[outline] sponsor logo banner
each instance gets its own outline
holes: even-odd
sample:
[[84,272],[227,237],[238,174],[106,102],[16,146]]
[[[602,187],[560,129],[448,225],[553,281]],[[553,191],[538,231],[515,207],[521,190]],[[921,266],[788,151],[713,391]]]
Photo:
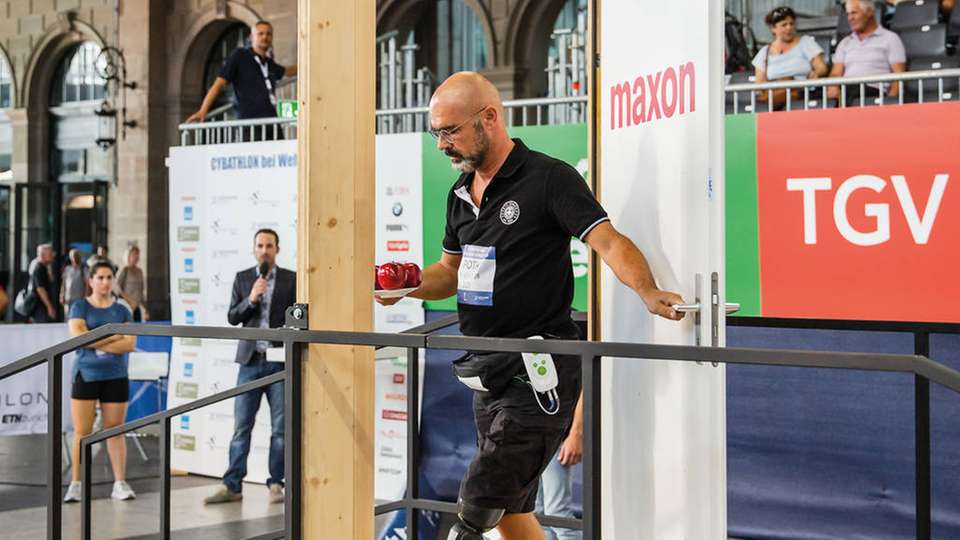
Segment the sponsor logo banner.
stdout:
[[[955,142],[960,139],[960,104],[948,103],[757,115],[757,178],[760,286],[763,316],[868,320],[960,322],[955,300],[960,296],[960,286],[953,275],[960,262],[956,239],[960,231],[960,155]],[[896,144],[873,145],[877,133],[887,132],[896,125]]]

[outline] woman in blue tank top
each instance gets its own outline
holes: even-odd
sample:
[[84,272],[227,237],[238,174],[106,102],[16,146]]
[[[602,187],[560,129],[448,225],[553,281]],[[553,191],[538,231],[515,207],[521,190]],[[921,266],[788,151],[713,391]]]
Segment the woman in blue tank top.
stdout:
[[[71,410],[75,432],[72,450],[73,460],[72,481],[64,498],[65,502],[79,502],[81,490],[79,460],[81,439],[92,432],[97,404],[99,400],[104,429],[122,424],[125,418],[129,393],[129,381],[127,371],[127,354],[135,349],[136,337],[117,335],[100,341],[78,351],[72,373]],[[106,324],[130,322],[132,318],[128,309],[116,302],[112,292],[114,281],[114,268],[108,261],[95,263],[90,270],[89,284],[92,294],[72,304],[69,311],[68,324],[71,336],[78,336]],[[115,479],[111,498],[122,500],[135,499],[135,494],[125,480],[126,447],[123,435],[107,439],[107,449]]]

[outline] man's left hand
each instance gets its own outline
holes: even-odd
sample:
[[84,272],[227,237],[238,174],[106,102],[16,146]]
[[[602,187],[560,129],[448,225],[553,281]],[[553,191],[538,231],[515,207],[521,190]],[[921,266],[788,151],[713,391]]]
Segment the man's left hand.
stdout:
[[560,463],[565,466],[572,466],[581,462],[582,458],[582,434],[578,434],[571,431],[561,446],[558,456]]
[[684,312],[679,312],[673,309],[671,305],[684,303],[682,297],[675,293],[654,288],[639,293],[646,305],[649,312],[671,320],[681,320],[684,316]]

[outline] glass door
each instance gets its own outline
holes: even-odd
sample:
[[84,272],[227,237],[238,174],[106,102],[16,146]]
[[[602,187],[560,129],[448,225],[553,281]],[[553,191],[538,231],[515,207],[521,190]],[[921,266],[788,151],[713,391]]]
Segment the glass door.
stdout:
[[15,185],[14,240],[12,281],[14,285],[13,290],[17,291],[27,284],[27,274],[30,262],[36,257],[36,247],[43,243],[54,243],[54,249],[58,251],[60,213],[55,211],[59,206],[59,190],[53,189],[57,184],[37,183],[23,183]]
[[85,257],[95,252],[97,245],[107,243],[107,199],[109,187],[107,181],[95,181],[91,182],[82,182],[60,183],[63,228],[60,232],[60,244],[57,249],[61,255],[66,255],[70,249],[79,249]]

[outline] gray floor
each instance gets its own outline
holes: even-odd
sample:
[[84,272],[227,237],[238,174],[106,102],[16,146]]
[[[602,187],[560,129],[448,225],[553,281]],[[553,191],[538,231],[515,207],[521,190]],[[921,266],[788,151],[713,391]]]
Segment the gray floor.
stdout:
[[[245,484],[243,502],[204,507],[202,499],[219,486],[219,480],[194,476],[172,478],[171,509],[171,523],[175,538],[212,540],[245,538],[283,529],[283,504],[269,504],[267,490],[263,485]],[[46,532],[45,435],[0,437],[0,539],[42,539]],[[157,440],[150,436],[141,440],[149,460],[144,462],[132,443],[128,443],[128,481],[139,496],[133,501],[116,501],[109,498],[112,480],[105,453],[97,453],[94,460],[93,511],[94,521],[93,538],[149,538],[159,533],[157,450]],[[63,508],[63,538],[79,538],[80,504],[65,504]],[[63,486],[69,482],[69,472],[64,461]]]
[[[172,477],[171,504],[171,536],[176,539],[203,540],[235,540],[252,537],[283,529],[283,504],[270,504],[266,487],[256,484],[244,484],[244,499],[240,502],[209,506],[203,505],[203,499],[220,485],[219,479],[192,476]],[[158,508],[159,504],[158,453],[157,439],[153,436],[140,439],[148,458],[145,462],[132,443],[128,440],[127,479],[138,495],[134,501],[116,501],[109,498],[112,478],[105,452],[96,452],[93,462],[93,539],[119,538],[138,539],[155,538],[159,532]],[[0,540],[12,539],[35,540],[46,536],[46,435],[0,437]],[[63,539],[79,539],[80,504],[64,504],[63,508]],[[68,463],[64,461],[62,484],[65,488],[71,478]],[[386,515],[376,523],[377,531],[385,525]]]

